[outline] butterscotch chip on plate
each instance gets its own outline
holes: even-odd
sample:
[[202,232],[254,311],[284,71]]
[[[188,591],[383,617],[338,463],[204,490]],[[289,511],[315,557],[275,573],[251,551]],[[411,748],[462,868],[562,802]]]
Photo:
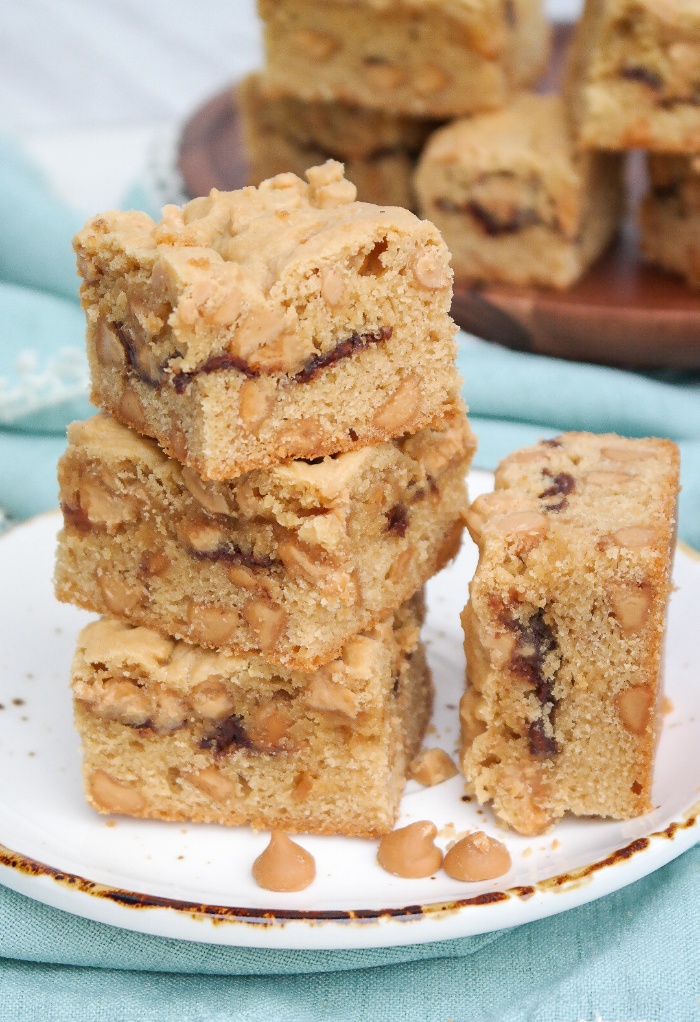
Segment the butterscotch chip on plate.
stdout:
[[192,470],[167,457],[155,443],[104,414],[69,426],[69,445],[58,470],[65,527],[59,536],[55,589],[59,599],[207,647],[264,655],[269,661],[307,670],[333,659],[350,637],[394,611],[457,553],[467,501],[465,477],[476,444],[461,406],[456,407],[433,429],[333,457],[288,462],[223,483],[205,482]]
[[624,149],[639,148],[664,152],[692,152],[700,150],[700,107],[698,103],[700,76],[700,8],[694,0],[587,0],[570,51],[566,90],[582,144],[593,148]]
[[500,819],[522,834],[538,834],[567,812],[625,819],[650,811],[652,774],[662,692],[661,659],[675,539],[679,454],[673,442],[657,439],[630,440],[611,434],[569,433],[508,456],[497,469],[495,493],[476,499],[467,523],[479,548],[479,561],[463,616],[468,685],[460,706],[463,745],[462,766],[469,790],[481,802],[491,802]]
[[254,862],[252,868],[252,874],[257,884],[264,889],[280,892],[300,891],[306,889],[314,880],[316,873],[315,861],[312,855],[290,839],[282,831],[273,831],[268,846]]
[[664,269],[682,276],[691,287],[700,290],[700,156],[651,154],[648,161],[650,182],[650,189],[642,204],[640,212],[641,248],[648,261]]
[[452,759],[446,751],[440,748],[432,748],[423,751],[410,763],[409,773],[412,779],[427,787],[442,783],[459,773]]
[[421,214],[436,223],[451,250],[456,278],[466,281],[487,281],[564,288],[574,283],[610,242],[619,225],[622,207],[621,159],[617,154],[579,152],[569,128],[563,103],[560,97],[524,94],[505,109],[457,121],[437,131],[428,142],[416,170],[415,185]]
[[252,825],[257,828],[375,837],[392,830],[409,762],[419,746],[431,711],[432,685],[418,631],[424,614],[420,596],[371,631],[352,637],[337,660],[314,672],[296,672],[272,666],[259,657],[237,657],[169,639],[153,631],[104,618],[85,627],[78,639],[72,672],[76,724],[82,740],[85,791],[88,802],[100,812],[161,819]]
[[415,822],[386,835],[380,843],[377,852],[377,860],[379,865],[388,872],[406,879],[418,879],[437,873],[443,863],[443,852],[435,845],[434,840],[437,835],[437,827],[432,821],[424,820]]
[[194,199],[183,208],[168,206],[158,224],[142,213],[111,212],[92,218],[75,239],[86,320],[93,402],[145,435],[153,436],[168,453],[206,478],[223,480],[291,458],[315,458],[381,442],[431,424],[453,402],[459,385],[455,367],[454,325],[449,315],[452,289],[449,253],[436,228],[403,209],[355,202],[355,187],[344,178],[341,165],[332,161],[307,171],[308,184],[292,174],[277,175],[258,186]]
[[355,106],[340,100],[305,100],[282,93],[267,86],[261,75],[252,73],[235,89],[235,100],[240,112],[250,182],[255,184],[280,173],[290,171],[302,176],[309,165],[320,164],[331,156],[344,162],[346,176],[357,188],[357,196],[360,201],[415,209],[416,204],[412,186],[412,176],[419,153],[427,137],[440,123],[432,119],[391,114],[384,111]]
[[398,113],[447,118],[501,106],[516,89],[535,82],[545,65],[549,49],[549,32],[541,0],[409,0],[258,0],[258,10],[265,23],[266,81],[279,90],[306,100],[337,100]]

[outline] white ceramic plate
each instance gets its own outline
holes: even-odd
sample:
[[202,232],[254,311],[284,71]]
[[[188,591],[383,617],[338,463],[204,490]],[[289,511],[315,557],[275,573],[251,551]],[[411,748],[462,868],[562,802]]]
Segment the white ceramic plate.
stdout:
[[[170,824],[98,816],[87,807],[81,795],[79,743],[72,726],[68,676],[76,633],[90,616],[54,600],[50,581],[59,515],[52,512],[14,529],[0,539],[0,759],[0,882],[24,894],[77,915],[147,933],[222,944],[285,948],[353,948],[421,943],[486,932],[561,912],[616,890],[662,866],[693,844],[699,834],[693,808],[699,796],[695,768],[700,737],[700,686],[696,685],[700,651],[700,561],[683,546],[678,552],[667,647],[667,693],[674,709],[666,715],[658,756],[652,814],[626,823],[567,819],[542,838],[523,838],[500,830],[490,812],[464,800],[460,777],[428,790],[410,781],[402,803],[401,824],[427,818],[437,822],[443,848],[455,833],[477,828],[506,841],[514,864],[509,874],[497,881],[468,885],[451,880],[444,872],[422,881],[393,878],[375,865],[376,842],[334,837],[302,837],[299,841],[315,855],[318,879],[305,892],[281,895],[260,890],[250,876],[251,863],[267,842],[267,835],[244,828]],[[426,636],[439,697],[429,743],[455,752],[458,741],[457,705],[463,686],[464,666],[459,618],[476,558],[475,548],[467,539],[459,559],[430,584]],[[493,480],[483,472],[471,474],[472,495],[490,489]]]

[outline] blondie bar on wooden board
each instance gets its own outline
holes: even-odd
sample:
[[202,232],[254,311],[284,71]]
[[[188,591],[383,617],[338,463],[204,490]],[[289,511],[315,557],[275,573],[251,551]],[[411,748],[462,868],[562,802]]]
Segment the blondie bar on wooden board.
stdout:
[[291,174],[280,175],[254,187],[192,200],[183,208],[168,206],[158,224],[145,214],[113,212],[93,218],[76,237],[94,402],[143,434],[154,437],[169,454],[205,478],[223,480],[291,458],[313,458],[368,446],[428,426],[458,399],[453,320],[449,316],[452,276],[447,247],[435,227],[404,209],[355,202],[355,187],[343,177],[342,165],[331,161],[307,171],[308,184]]
[[390,114],[380,110],[372,110],[333,100],[301,100],[265,86],[261,74],[248,75],[235,91],[235,99],[240,112],[250,183],[256,184],[279,173],[291,171],[302,177],[309,166],[321,164],[330,157],[344,163],[346,176],[356,187],[359,201],[415,209],[412,176],[419,153],[428,136],[440,123],[431,119]]
[[468,527],[479,548],[479,561],[463,616],[468,684],[460,709],[463,742],[462,765],[469,789],[482,802],[492,802],[499,819],[523,834],[539,834],[567,812],[626,819],[651,810],[651,781],[662,691],[661,660],[675,540],[679,461],[678,448],[666,439],[629,440],[612,434],[569,433],[510,455],[497,468],[495,492],[476,500],[467,516]]
[[523,94],[505,109],[456,121],[438,130],[428,141],[414,176],[420,213],[435,223],[451,250],[456,278],[564,288],[575,282],[611,240],[619,224],[623,207],[622,166],[619,154],[579,152],[569,127],[563,101],[557,96]]
[[266,82],[281,91],[305,100],[336,100],[391,112],[443,119],[501,106],[519,89],[535,82],[544,69],[549,51],[550,34],[541,0],[328,0],[258,0],[258,10],[265,24]]
[[700,289],[700,155],[673,155],[654,153],[648,159],[650,189],[640,208],[640,244],[645,257],[649,262],[683,277],[692,288]]
[[395,820],[409,762],[419,748],[432,708],[432,685],[418,631],[424,615],[420,594],[372,630],[350,638],[338,659],[314,672],[295,672],[275,667],[259,657],[236,657],[170,639],[150,630],[103,618],[87,626],[79,635],[72,673],[76,725],[83,743],[86,800],[100,812],[150,818],[251,825],[260,828],[373,837],[389,832]]
[[665,152],[700,152],[700,6],[696,0],[587,0],[577,27],[568,65],[566,89],[582,144],[592,148],[615,149],[640,148]]
[[352,635],[375,624],[420,589],[458,550],[467,501],[465,477],[476,444],[461,406],[456,408],[434,429],[333,457],[288,462],[223,483],[205,483],[192,471],[166,456],[157,445],[104,414],[69,427],[69,447],[59,466],[60,496],[65,522],[57,552],[56,589],[59,599],[210,648],[242,653],[259,653],[273,663],[309,670],[334,658]]

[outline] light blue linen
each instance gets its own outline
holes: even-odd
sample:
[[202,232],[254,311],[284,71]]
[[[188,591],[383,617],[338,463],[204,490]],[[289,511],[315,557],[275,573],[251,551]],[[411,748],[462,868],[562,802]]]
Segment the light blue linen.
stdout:
[[[504,933],[425,946],[354,952],[275,952],[202,946],[144,936],[82,920],[48,908],[0,886],[0,1022],[92,1022],[99,1019],[160,1022],[176,1017],[191,1020],[292,1020],[296,1022],[415,1019],[419,1022],[571,1022],[595,1018],[688,1022],[697,1008],[698,852],[691,852],[645,880],[590,906]],[[55,201],[29,163],[7,143],[0,144],[0,507],[19,519],[56,505],[55,469],[68,420],[88,416],[83,334],[70,239],[82,219]],[[696,376],[646,376],[509,352],[462,336],[459,360],[480,449],[476,464],[491,468],[510,449],[564,429],[616,430],[631,435],[668,435],[681,443],[684,481],[679,534],[700,547],[700,403]]]
[[53,911],[0,888],[0,1019],[4,1022],[166,1022],[400,1022],[590,1022],[598,1018],[628,1022],[698,1022],[699,849],[694,849],[649,877],[590,905],[499,934],[411,948],[352,952],[281,952],[209,947],[135,935]]
[[76,301],[76,272],[70,241],[73,235],[82,225],[82,216],[54,199],[40,173],[21,151],[7,140],[0,138],[0,280],[34,288],[39,292],[48,292]]

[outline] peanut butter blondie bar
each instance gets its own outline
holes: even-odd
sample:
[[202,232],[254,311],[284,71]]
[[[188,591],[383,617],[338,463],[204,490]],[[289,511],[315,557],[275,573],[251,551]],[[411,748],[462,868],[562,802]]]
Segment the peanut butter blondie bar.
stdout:
[[418,155],[428,135],[437,127],[439,122],[425,118],[392,115],[383,111],[353,106],[340,101],[308,101],[285,95],[267,87],[259,74],[249,75],[236,89],[235,96],[240,113],[251,184],[256,184],[279,173],[290,171],[302,176],[307,168],[333,158],[344,163],[346,177],[356,186],[359,201],[415,208],[412,177]]
[[524,94],[503,110],[460,120],[438,130],[427,143],[414,178],[421,214],[436,223],[452,252],[453,267],[459,279],[564,288],[574,283],[609,243],[618,227],[622,208],[621,158],[616,154],[578,152],[568,126],[563,101],[557,96]]
[[352,637],[337,660],[310,674],[278,669],[259,658],[239,658],[178,642],[143,627],[134,627],[106,618],[88,625],[79,635],[72,673],[76,724],[83,742],[85,794],[89,803],[100,812],[169,820],[247,824],[253,827],[374,837],[392,829],[409,761],[418,748],[431,711],[432,685],[418,631],[423,615],[420,595],[370,632]]
[[158,445],[104,414],[69,426],[69,447],[60,464],[59,475],[65,526],[59,538],[55,587],[59,599],[205,646],[241,653],[260,653],[272,662],[307,670],[335,658],[351,635],[376,623],[410,597],[457,552],[467,503],[465,477],[476,444],[462,409],[457,407],[434,429],[333,457],[288,462],[223,483],[205,483],[194,472],[164,455]]
[[659,439],[630,440],[611,434],[570,433],[509,455],[496,470],[496,491],[475,501],[466,520],[479,549],[479,562],[463,617],[468,683],[460,708],[463,741],[462,766],[469,790],[482,802],[490,801],[502,821],[523,834],[539,834],[566,812],[624,819],[650,811],[652,774],[662,691],[661,660],[675,536],[679,457],[675,444]]
[[167,207],[159,224],[143,213],[112,212],[93,218],[75,239],[85,312],[93,401],[142,433],[154,437],[167,452],[206,478],[222,480],[284,460],[335,454],[421,429],[443,414],[457,390],[449,253],[436,228],[403,209],[354,202],[355,187],[343,177],[341,164],[331,162],[307,171],[308,185],[292,174],[280,175],[254,187],[192,200],[183,208]]
[[696,0],[587,0],[582,18],[578,24],[570,55],[566,88],[582,144],[595,148],[620,149],[640,148],[672,152],[700,151],[700,7]]
[[549,49],[549,31],[540,0],[341,0],[258,0],[258,9],[265,23],[266,79],[274,88],[306,100],[338,100],[366,107],[443,119],[501,106],[517,88],[534,83],[544,69]]
[[684,277],[691,288],[700,289],[700,156],[650,154],[648,162],[651,187],[642,204],[640,212],[641,248],[648,261]]

